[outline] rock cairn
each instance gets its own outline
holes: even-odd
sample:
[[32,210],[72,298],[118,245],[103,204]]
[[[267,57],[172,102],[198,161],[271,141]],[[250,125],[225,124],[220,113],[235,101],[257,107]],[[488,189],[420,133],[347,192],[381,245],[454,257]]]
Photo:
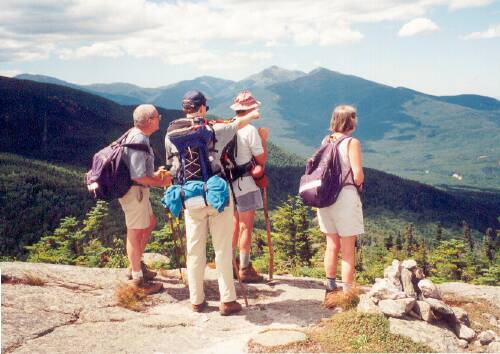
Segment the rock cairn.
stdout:
[[496,334],[492,331],[477,333],[471,328],[467,312],[461,308],[448,306],[442,299],[442,295],[437,287],[430,279],[426,279],[422,270],[417,265],[415,260],[409,259],[404,261],[394,260],[391,265],[384,270],[384,279],[377,278],[375,283],[369,292],[360,296],[360,301],[358,305],[358,311],[383,314],[388,317],[403,319],[424,321],[430,324],[446,324],[451,331],[462,341],[464,347],[477,338],[481,345],[486,345],[496,340]]

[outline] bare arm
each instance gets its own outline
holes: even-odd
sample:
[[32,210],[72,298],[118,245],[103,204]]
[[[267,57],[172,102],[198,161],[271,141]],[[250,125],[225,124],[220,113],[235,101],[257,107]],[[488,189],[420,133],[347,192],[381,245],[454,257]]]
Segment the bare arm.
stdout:
[[133,179],[134,182],[147,186],[160,187],[168,187],[171,183],[172,178],[169,172],[160,167],[154,174],[154,176],[146,176],[138,178]]
[[262,154],[255,156],[255,158],[256,162],[260,165],[265,165],[265,164],[267,160],[267,140],[269,132],[269,128],[259,128],[258,131],[259,135],[261,139],[262,145],[264,151]]
[[235,119],[237,129],[241,129],[250,123],[252,120],[257,119],[261,116],[258,110],[254,110],[249,113],[243,116],[236,116]]
[[349,150],[348,152],[352,170],[353,172],[353,178],[355,185],[360,186],[364,181],[364,174],[362,166],[362,158],[361,145],[358,139],[353,138],[350,142],[349,146]]

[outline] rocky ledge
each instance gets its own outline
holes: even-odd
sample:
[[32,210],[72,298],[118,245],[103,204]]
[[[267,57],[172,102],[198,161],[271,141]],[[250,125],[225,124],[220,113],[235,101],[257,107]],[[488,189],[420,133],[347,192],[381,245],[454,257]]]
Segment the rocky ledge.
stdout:
[[[288,330],[292,341],[297,341],[297,333],[331,316],[335,311],[325,309],[321,306],[324,295],[324,287],[321,280],[278,276],[270,283],[247,285],[249,305],[239,315],[223,317],[218,314],[219,297],[215,271],[207,268],[205,285],[209,308],[203,313],[193,313],[190,306],[188,290],[177,277],[178,272],[170,272],[157,278],[165,287],[161,293],[148,297],[145,311],[135,312],[118,306],[114,298],[115,289],[124,281],[125,270],[116,269],[98,269],[59,265],[22,263],[0,263],[2,275],[2,337],[2,353],[148,353],[193,352],[214,353],[229,352],[233,353],[244,352],[250,339],[260,340],[259,333],[275,330]],[[28,285],[20,280],[28,278],[42,286]],[[239,300],[243,304],[240,287],[236,284]],[[282,345],[282,336],[276,337]]]
[[357,309],[362,312],[383,314],[389,318],[391,332],[406,336],[417,342],[421,342],[440,352],[476,351],[499,352],[500,344],[498,333],[498,319],[495,314],[489,314],[488,319],[491,329],[483,330],[481,324],[475,323],[476,330],[472,328],[471,321],[466,310],[459,306],[455,306],[451,304],[475,304],[480,298],[488,303],[492,311],[498,314],[500,301],[500,288],[488,286],[477,286],[461,283],[453,283],[443,284],[439,287],[433,283],[430,279],[426,279],[423,272],[411,258],[402,262],[394,260],[392,264],[384,270],[384,279],[377,279],[369,292],[360,296],[360,300]]

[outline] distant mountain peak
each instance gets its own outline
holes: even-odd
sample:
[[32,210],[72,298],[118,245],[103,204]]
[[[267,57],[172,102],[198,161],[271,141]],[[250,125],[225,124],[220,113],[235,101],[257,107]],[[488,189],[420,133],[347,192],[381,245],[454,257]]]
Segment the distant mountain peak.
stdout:
[[270,67],[265,69],[260,72],[246,78],[241,82],[252,82],[253,85],[263,87],[282,82],[291,81],[306,75],[307,74],[303,72],[298,70],[291,70],[285,69],[274,65]]
[[307,73],[310,75],[312,75],[324,73],[328,73],[331,74],[336,72],[324,67],[318,67]]

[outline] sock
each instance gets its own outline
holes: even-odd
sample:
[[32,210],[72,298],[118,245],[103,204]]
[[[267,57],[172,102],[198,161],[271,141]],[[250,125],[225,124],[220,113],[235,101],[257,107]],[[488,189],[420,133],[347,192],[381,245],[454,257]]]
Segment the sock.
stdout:
[[143,277],[143,273],[142,270],[138,272],[133,272],[132,270],[132,279],[138,279]]
[[347,292],[347,291],[351,290],[352,286],[352,284],[344,283],[343,286],[343,291]]
[[327,290],[332,290],[337,288],[336,279],[337,278],[333,278],[327,277],[327,281],[326,284]]
[[250,262],[250,253],[245,253],[240,251],[240,269],[246,268],[249,266]]

